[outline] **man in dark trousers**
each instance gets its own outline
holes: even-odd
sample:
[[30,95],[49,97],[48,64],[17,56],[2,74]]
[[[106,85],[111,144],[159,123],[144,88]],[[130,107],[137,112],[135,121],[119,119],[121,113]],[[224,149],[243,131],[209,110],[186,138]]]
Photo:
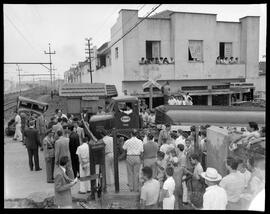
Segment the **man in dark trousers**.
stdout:
[[35,167],[35,171],[38,171],[43,170],[39,167],[39,163],[38,148],[39,146],[42,147],[42,144],[41,144],[38,132],[38,130],[34,128],[35,124],[35,122],[34,121],[30,121],[29,125],[29,129],[26,129],[24,132],[25,142],[28,153],[29,161],[29,166],[31,171],[33,171],[33,158],[34,156]]
[[73,172],[74,172],[74,177],[76,177],[79,172],[79,162],[78,155],[76,153],[77,149],[80,145],[79,135],[76,133],[73,125],[71,125],[69,129],[70,129],[71,132],[69,136],[69,147],[71,159]]

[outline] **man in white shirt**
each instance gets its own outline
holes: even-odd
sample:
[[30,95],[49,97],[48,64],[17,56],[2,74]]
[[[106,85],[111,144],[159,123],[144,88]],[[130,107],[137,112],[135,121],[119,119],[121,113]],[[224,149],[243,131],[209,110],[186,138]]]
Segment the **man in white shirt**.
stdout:
[[133,130],[131,134],[132,135],[131,138],[124,143],[123,148],[126,152],[127,156],[126,161],[128,178],[128,182],[130,191],[140,192],[139,191],[139,174],[141,162],[141,156],[143,152],[143,142],[136,137],[136,130]]
[[108,132],[104,129],[103,129],[101,133],[102,139],[105,144],[105,158],[106,176],[106,185],[110,186],[114,184],[114,163],[113,146],[113,137],[110,136]]
[[205,180],[205,184],[207,185],[206,191],[203,196],[203,210],[224,210],[226,209],[227,201],[227,195],[225,190],[221,187],[217,185],[218,183],[222,178],[222,176],[218,173],[216,169],[212,168],[208,167],[210,168],[207,168],[206,172],[202,172],[201,175]]
[[15,134],[13,138],[13,140],[17,140],[17,139],[21,142],[22,142],[22,138],[21,125],[21,118],[19,114],[18,115],[17,111],[13,112],[16,114],[15,119]]
[[237,170],[240,174],[241,175],[243,176],[245,183],[245,189],[247,188],[249,181],[251,177],[251,173],[246,167],[242,159],[239,159],[238,162],[238,166]]
[[255,211],[265,211],[265,188],[261,190],[255,197],[252,201],[250,205],[248,210]]
[[126,105],[126,110],[124,111],[123,112],[128,115],[132,113],[133,111],[129,105]]
[[143,108],[141,113],[143,121],[144,128],[145,127],[147,126],[149,116],[146,110],[146,109]]
[[144,183],[141,189],[140,199],[141,209],[156,209],[159,195],[160,185],[159,181],[153,178],[152,177],[152,171],[151,167],[146,166],[142,168],[142,171]]
[[150,126],[150,127],[155,126],[155,117],[156,119],[155,115],[155,111],[153,109],[150,111],[150,115],[148,117],[148,122]]
[[225,163],[226,168],[228,169],[230,173],[224,177],[223,178],[219,184],[220,187],[224,188],[227,194],[228,200],[227,209],[230,210],[241,210],[242,208],[240,197],[243,192],[244,192],[245,186],[245,182],[243,176],[238,173],[237,171],[238,165],[238,161],[232,157],[228,157]]
[[[78,156],[80,165],[79,168],[80,177],[85,177],[90,175],[90,166],[89,149],[88,140],[87,138],[83,138],[83,142],[77,149],[76,153]],[[79,193],[81,194],[85,194],[86,192],[90,192],[91,189],[89,181],[80,181],[80,188]]]
[[180,128],[178,131],[179,137],[175,140],[175,144],[176,148],[179,144],[183,144],[185,147],[185,140],[187,136],[186,135]]
[[160,201],[163,201],[163,209],[174,209],[175,198],[174,194],[175,186],[175,182],[173,177],[174,169],[171,167],[167,167],[166,170],[165,169],[167,179],[165,181],[163,185],[163,188],[160,197]]

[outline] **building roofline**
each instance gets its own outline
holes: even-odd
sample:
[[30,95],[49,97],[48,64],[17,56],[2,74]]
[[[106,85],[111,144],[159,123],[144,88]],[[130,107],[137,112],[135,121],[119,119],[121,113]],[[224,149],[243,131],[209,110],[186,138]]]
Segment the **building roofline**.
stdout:
[[[159,19],[167,20],[171,20],[171,18],[160,18],[162,17],[158,18],[152,17],[148,17],[144,19]],[[145,18],[143,17],[138,17],[139,19],[143,19]]]
[[121,9],[121,11],[120,9],[118,13],[120,13],[122,11],[139,11],[135,9]]
[[230,21],[215,21],[218,22],[227,23],[240,24],[240,22]]
[[260,18],[260,16],[245,16],[241,18],[239,18],[239,20],[250,17],[256,18]]
[[203,15],[213,15],[217,16],[217,14],[205,13],[201,13],[189,12],[185,12],[175,11],[170,14],[168,15],[170,16],[175,13],[181,13],[190,14]]

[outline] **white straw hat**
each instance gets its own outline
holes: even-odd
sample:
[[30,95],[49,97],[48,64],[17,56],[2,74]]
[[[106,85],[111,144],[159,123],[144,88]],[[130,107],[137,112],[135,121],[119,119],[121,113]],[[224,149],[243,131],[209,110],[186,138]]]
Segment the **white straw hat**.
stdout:
[[203,178],[209,181],[218,181],[222,179],[222,176],[218,173],[216,169],[210,167],[208,168],[207,168],[206,172],[202,172],[201,175]]

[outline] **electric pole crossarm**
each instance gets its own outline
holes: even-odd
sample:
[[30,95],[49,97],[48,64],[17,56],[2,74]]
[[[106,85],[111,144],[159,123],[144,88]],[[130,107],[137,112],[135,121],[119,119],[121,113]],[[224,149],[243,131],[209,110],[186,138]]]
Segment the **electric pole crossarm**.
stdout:
[[49,70],[50,70],[51,85],[51,88],[53,88],[52,79],[52,65],[51,56],[52,54],[56,54],[55,50],[54,52],[51,52],[50,42],[49,44],[49,52],[44,51],[44,54],[49,54],[50,66]]

